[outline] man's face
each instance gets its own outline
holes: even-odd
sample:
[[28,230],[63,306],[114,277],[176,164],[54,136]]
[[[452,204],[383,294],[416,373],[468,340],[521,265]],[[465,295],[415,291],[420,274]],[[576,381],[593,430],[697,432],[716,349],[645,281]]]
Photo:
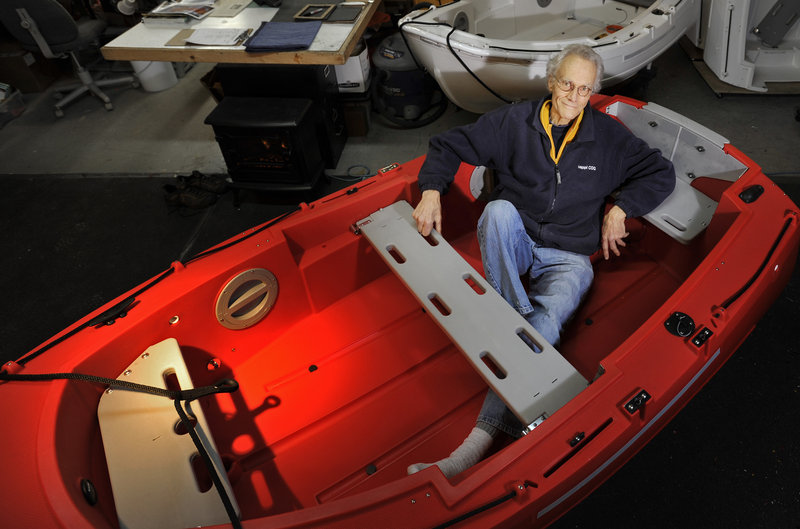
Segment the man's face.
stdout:
[[[565,59],[554,77],[548,78],[548,88],[552,94],[551,120],[554,125],[565,125],[578,116],[587,104],[591,95],[591,88],[594,84],[596,73],[596,69],[593,63],[585,59],[572,55]],[[589,92],[582,96],[578,92],[587,90],[581,87],[589,87]],[[567,91],[568,86],[572,88]]]

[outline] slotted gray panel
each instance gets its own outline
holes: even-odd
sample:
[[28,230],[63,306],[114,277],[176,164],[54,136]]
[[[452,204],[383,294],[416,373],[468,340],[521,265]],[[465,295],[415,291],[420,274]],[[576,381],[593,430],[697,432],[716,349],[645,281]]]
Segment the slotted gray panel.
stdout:
[[[356,224],[361,231],[444,331],[461,350],[474,367],[520,420],[527,425],[543,415],[551,415],[588,385],[587,381],[520,315],[435,231],[426,239],[418,233],[412,216],[413,208],[404,200],[376,212]],[[526,336],[542,350],[536,353],[521,338]]]

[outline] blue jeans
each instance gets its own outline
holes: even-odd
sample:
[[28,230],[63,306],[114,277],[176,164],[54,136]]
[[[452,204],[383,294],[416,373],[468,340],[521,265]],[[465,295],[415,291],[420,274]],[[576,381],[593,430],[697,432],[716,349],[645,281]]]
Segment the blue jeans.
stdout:
[[[516,207],[506,200],[496,200],[488,203],[478,223],[478,237],[486,279],[550,344],[557,345],[564,325],[573,315],[591,284],[593,277],[593,271],[589,257],[581,254],[541,246],[535,243],[527,233]],[[490,388],[478,418],[478,422],[483,422],[514,437],[519,437],[524,426]],[[527,291],[520,277],[529,272],[529,287]]]

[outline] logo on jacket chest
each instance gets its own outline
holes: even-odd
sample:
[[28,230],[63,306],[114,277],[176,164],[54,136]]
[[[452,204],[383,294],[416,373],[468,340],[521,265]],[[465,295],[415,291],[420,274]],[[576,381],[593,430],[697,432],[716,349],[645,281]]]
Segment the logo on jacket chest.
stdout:
[[579,165],[576,167],[580,170],[587,171],[596,171],[597,169],[595,165]]

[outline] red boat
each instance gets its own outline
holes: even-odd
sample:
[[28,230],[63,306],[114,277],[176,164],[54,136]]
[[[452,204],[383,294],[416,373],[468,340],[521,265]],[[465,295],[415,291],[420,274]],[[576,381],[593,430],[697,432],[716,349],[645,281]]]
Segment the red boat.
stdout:
[[[544,527],[555,521],[616,471],[664,427],[732,355],[790,279],[800,243],[797,207],[753,162],[719,135],[662,107],[619,97],[595,96],[591,104],[619,120],[674,162],[678,179],[675,192],[654,213],[627,222],[630,234],[621,259],[595,259],[595,283],[557,350],[543,342],[541,355],[520,348],[519,334],[541,338],[519,318],[509,315],[483,278],[475,228],[483,206],[484,170],[464,165],[444,201],[447,233],[421,238],[408,218],[419,197],[416,178],[422,159],[382,170],[378,175],[248,231],[168,270],[99,309],[19,360],[4,364],[0,384],[0,408],[3,418],[0,527],[174,529],[189,527],[322,528]],[[435,466],[407,476],[408,464],[445,457],[470,431],[488,386],[493,387],[531,428],[521,440],[497,444],[483,461],[448,481]]]

